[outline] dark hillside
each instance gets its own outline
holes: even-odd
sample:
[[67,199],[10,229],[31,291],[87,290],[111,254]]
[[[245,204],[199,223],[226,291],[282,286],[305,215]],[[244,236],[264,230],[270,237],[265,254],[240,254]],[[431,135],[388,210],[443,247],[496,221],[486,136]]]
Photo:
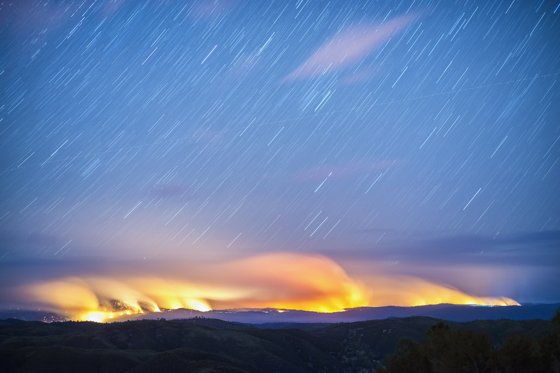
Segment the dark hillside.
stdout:
[[[182,372],[348,372],[367,371],[384,366],[386,358],[394,353],[403,339],[424,343],[440,320],[422,317],[412,317],[337,324],[302,326],[297,324],[275,325],[272,329],[212,319],[167,320],[146,320],[104,324],[81,322],[44,323],[13,320],[0,321],[0,372]],[[544,336],[552,330],[550,321],[537,320],[529,321],[492,320],[464,323],[448,323],[455,330],[486,336],[498,346],[513,336],[531,338]]]

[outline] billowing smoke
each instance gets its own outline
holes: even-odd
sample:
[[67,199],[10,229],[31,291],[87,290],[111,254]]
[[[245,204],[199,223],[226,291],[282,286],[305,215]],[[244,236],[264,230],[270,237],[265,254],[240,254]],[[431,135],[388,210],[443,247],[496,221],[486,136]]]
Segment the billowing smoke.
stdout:
[[124,315],[136,314],[183,308],[205,311],[213,309],[244,308],[264,308],[293,309],[323,312],[332,312],[354,307],[390,305],[409,306],[444,303],[491,305],[513,305],[518,303],[512,299],[477,297],[445,285],[435,283],[413,277],[378,275],[362,278],[353,278],[338,264],[328,257],[317,255],[285,253],[272,253],[221,263],[181,266],[176,263],[155,266],[141,271],[122,268],[113,268],[109,270],[91,270],[86,274],[78,276],[65,275],[14,286],[8,292],[13,303],[21,307],[34,307],[61,313],[73,319],[103,321]]

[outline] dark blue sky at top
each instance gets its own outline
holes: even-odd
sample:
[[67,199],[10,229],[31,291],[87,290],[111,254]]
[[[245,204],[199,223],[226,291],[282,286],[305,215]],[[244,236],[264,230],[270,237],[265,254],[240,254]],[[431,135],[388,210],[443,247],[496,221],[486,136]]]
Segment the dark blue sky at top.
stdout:
[[9,266],[13,261],[114,259],[151,260],[166,258],[216,259],[275,251],[320,252],[336,258],[390,263],[412,273],[456,266],[489,267],[505,273],[522,273],[523,283],[500,291],[527,299],[559,299],[558,289],[541,287],[560,275],[560,105],[560,4],[556,1],[133,1],[13,1],[0,4],[0,176],[0,261]]

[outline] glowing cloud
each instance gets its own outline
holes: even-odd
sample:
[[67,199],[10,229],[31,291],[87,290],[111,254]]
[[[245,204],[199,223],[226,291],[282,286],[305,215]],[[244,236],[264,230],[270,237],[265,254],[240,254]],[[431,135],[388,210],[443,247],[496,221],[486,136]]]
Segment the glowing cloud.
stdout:
[[444,303],[451,304],[501,306],[520,305],[515,300],[505,297],[482,297],[471,295],[447,285],[433,283],[419,278],[408,276],[376,276],[372,277],[368,277],[366,281],[371,284],[369,296],[369,306],[383,306],[389,304],[403,306],[419,306]]
[[413,277],[377,276],[358,280],[349,276],[342,267],[330,258],[318,255],[282,253],[272,253],[224,263],[199,265],[194,269],[179,270],[171,265],[155,268],[149,273],[128,273],[122,269],[106,274],[89,274],[82,277],[65,277],[18,286],[12,292],[22,305],[32,305],[64,314],[73,319],[96,321],[107,321],[121,316],[172,309],[184,308],[205,311],[213,309],[244,308],[265,308],[294,309],[323,312],[332,312],[354,307],[390,305],[412,306],[442,303],[496,305],[519,304],[510,298],[487,298],[473,296],[447,286],[433,283]]

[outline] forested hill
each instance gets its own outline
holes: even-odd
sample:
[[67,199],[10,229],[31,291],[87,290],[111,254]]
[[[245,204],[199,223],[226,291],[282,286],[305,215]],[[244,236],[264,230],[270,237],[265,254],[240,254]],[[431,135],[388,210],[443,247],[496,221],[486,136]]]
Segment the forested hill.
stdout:
[[[558,362],[560,341],[558,330],[551,321],[541,320],[524,321],[502,320],[477,321],[465,323],[442,322],[436,319],[421,317],[411,317],[325,325],[310,325],[286,324],[272,328],[228,322],[212,319],[166,320],[147,320],[105,324],[82,322],[43,323],[14,320],[0,321],[0,372],[262,372],[348,372],[371,371],[385,367],[397,371],[406,370],[410,359],[420,359],[429,365],[432,347],[445,340],[445,349],[454,353],[454,360],[449,363],[460,366],[462,360],[457,357],[457,351],[465,351],[465,361],[472,361],[471,354],[481,360],[480,364],[518,364],[513,359],[522,359],[523,348],[529,346],[538,356],[526,357],[540,361],[545,367]],[[512,351],[510,356],[504,353],[504,345]],[[546,343],[550,351],[541,351]]]

